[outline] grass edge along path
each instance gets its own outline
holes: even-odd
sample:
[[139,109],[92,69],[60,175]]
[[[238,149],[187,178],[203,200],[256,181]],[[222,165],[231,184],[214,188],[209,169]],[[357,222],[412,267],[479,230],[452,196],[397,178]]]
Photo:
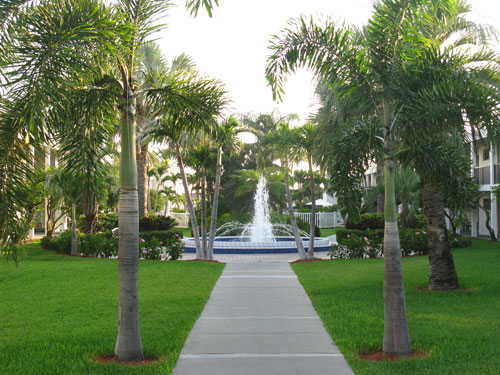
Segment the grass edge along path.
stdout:
[[462,290],[450,292],[430,292],[423,290],[427,287],[428,257],[407,257],[403,259],[403,270],[405,281],[406,300],[410,334],[414,350],[431,352],[427,358],[415,358],[396,361],[370,362],[359,358],[359,353],[379,351],[382,347],[383,329],[383,259],[339,260],[293,264],[292,266],[328,331],[357,375],[408,375],[469,375],[474,374],[491,375],[500,373],[500,314],[500,243],[474,239],[472,248],[452,250]]
[[160,361],[142,366],[132,366],[114,363],[98,363],[91,359],[97,355],[112,356],[117,332],[118,302],[118,265],[117,260],[73,257],[57,254],[41,249],[39,243],[31,243],[21,248],[21,264],[17,269],[12,261],[7,263],[0,256],[0,371],[1,375],[60,374],[170,374],[173,369],[186,338],[205,305],[216,282],[224,268],[223,264],[203,262],[179,262],[141,261],[139,275],[140,327],[146,357],[161,357]]

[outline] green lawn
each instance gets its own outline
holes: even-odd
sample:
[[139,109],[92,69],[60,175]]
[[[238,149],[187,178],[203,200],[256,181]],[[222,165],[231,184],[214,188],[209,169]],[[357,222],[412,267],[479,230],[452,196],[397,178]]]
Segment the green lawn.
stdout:
[[396,362],[385,361],[380,363],[369,362],[359,359],[358,352],[381,350],[383,333],[383,259],[341,260],[295,264],[293,267],[330,334],[357,375],[391,374],[432,375],[475,375],[500,374],[500,244],[484,240],[473,240],[473,248],[458,249],[453,252],[457,270],[463,290],[452,292],[430,292],[418,290],[427,286],[428,261],[427,257],[410,257],[403,259],[409,329],[414,349],[430,351],[431,355],[423,359],[406,359]]
[[320,230],[321,233],[321,237],[325,237],[330,236],[336,234],[336,232],[338,228],[324,228]]
[[224,268],[222,264],[199,262],[175,262],[141,261],[139,281],[140,297],[140,320],[143,345],[146,356],[162,356],[163,361],[144,366],[130,366],[114,364],[98,364],[91,359],[96,354],[112,355],[117,332],[118,300],[118,269],[116,260],[78,258],[59,255],[43,250],[36,243],[25,246],[22,256],[22,262],[18,268],[0,258],[0,375],[52,374],[167,374],[171,372],[186,338],[195,321],[201,312],[217,279]]
[[183,235],[183,237],[191,237],[191,228],[187,227],[189,228],[183,228],[177,227],[174,229],[182,231]]

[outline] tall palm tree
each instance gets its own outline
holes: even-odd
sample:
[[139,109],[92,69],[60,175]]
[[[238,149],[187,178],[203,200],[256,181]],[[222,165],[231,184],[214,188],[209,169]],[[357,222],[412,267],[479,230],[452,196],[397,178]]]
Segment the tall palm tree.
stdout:
[[172,182],[173,188],[173,194],[174,192],[177,208],[180,208],[180,201],[179,196],[176,190],[177,182],[180,178],[181,178],[180,173],[177,173],[173,172],[166,176],[166,181],[168,181]]
[[194,136],[204,131],[207,132],[216,123],[215,119],[227,102],[226,94],[219,82],[213,80],[201,79],[196,76],[190,80],[178,81],[181,88],[192,93],[193,101],[204,103],[206,109],[203,113],[195,107],[180,107],[175,101],[164,100],[163,95],[169,94],[161,91],[151,91],[150,96],[157,112],[163,116],[154,127],[151,134],[156,141],[168,143],[170,149],[175,152],[188,207],[196,249],[196,258],[201,259],[203,255],[198,227],[193,203],[190,197],[188,183],[184,166],[183,146],[189,145]]
[[231,157],[236,152],[240,151],[242,147],[242,142],[237,137],[237,133],[244,131],[244,128],[241,128],[237,120],[232,115],[215,128],[213,135],[214,140],[217,145],[217,154],[216,171],[214,191],[212,202],[211,216],[208,249],[208,259],[213,261],[213,248],[215,237],[216,226],[218,210],[218,203],[220,186],[220,182],[222,174],[222,158],[223,148],[225,148]]
[[[149,35],[161,28],[156,21],[170,5],[169,1],[155,0],[120,0],[114,5],[109,6],[96,0],[43,0],[39,2],[18,2],[16,16],[3,21],[8,22],[11,35],[7,48],[8,63],[2,69],[2,75],[7,76],[9,103],[2,105],[2,126],[10,126],[9,139],[44,140],[47,129],[60,109],[58,103],[64,103],[66,94],[81,84],[81,77],[106,65],[113,66],[119,77],[116,81],[120,87],[121,142],[119,218],[120,235],[119,240],[119,265],[120,285],[118,334],[115,349],[116,359],[125,361],[142,360],[143,353],[138,320],[138,212],[136,146],[136,89],[133,76],[136,64],[136,51],[145,42]],[[192,97],[186,101],[186,93],[179,91],[172,84],[156,90],[157,97],[162,97],[163,104],[174,96],[177,106],[184,104],[203,113],[203,108]],[[1,188],[2,195],[6,190],[6,184],[20,184],[15,175],[8,176],[9,182],[5,183],[3,177],[14,171],[9,165],[8,158],[20,148],[17,144],[3,150]],[[186,5],[195,14],[200,7],[206,7],[210,14],[213,3],[217,4],[217,0],[189,0]],[[94,86],[82,86],[94,91]]]
[[[443,136],[463,126],[463,114],[468,112],[467,101],[481,107],[481,113],[489,119],[481,124],[492,123],[491,106],[484,104],[484,99],[495,95],[479,79],[469,80],[463,63],[491,58],[491,54],[481,53],[471,56],[443,47],[442,37],[461,29],[474,31],[460,35],[458,45],[480,40],[482,36],[470,23],[458,18],[456,22],[450,22],[451,16],[465,3],[461,1],[403,1],[383,0],[375,4],[374,14],[361,37],[349,27],[337,27],[329,22],[323,28],[301,18],[294,23],[296,30],[286,30],[284,39],[276,39],[273,45],[275,51],[268,69],[268,79],[277,94],[281,93],[283,78],[299,66],[306,63],[313,68],[320,80],[338,92],[338,97],[372,101],[374,117],[358,119],[357,125],[378,120],[383,130],[383,139],[385,190],[385,211],[384,262],[385,266],[384,301],[385,310],[384,352],[404,354],[411,350],[407,328],[395,206],[394,177],[395,150],[411,146],[413,165],[421,177],[426,172],[427,183],[437,184],[438,169],[435,162],[428,163],[430,158],[414,158],[430,145],[437,146],[436,136],[449,147],[437,149],[438,163],[457,150]],[[455,271],[450,260],[450,254],[444,245],[429,257],[431,273],[434,264],[447,265],[453,275]],[[444,221],[433,221],[442,210],[438,209],[428,216],[428,226],[437,229],[431,237],[436,245],[443,236]],[[429,85],[416,91],[412,83]],[[474,99],[461,100],[472,92],[476,94]],[[356,161],[357,175],[364,167]],[[428,199],[432,206],[443,200]],[[493,77],[480,67],[483,77]],[[454,93],[465,91],[460,99]],[[476,83],[480,89],[471,86],[472,80]],[[416,168],[420,160],[422,169]],[[450,74],[443,73],[444,66]],[[468,185],[467,179],[460,180]],[[479,94],[483,90],[482,101]],[[405,155],[397,155],[402,160]],[[459,283],[450,282],[455,287]],[[458,89],[464,86],[469,90]],[[465,165],[460,162],[454,166]],[[467,186],[462,191],[470,190]]]
[[284,180],[287,202],[287,206],[293,233],[300,259],[306,259],[307,255],[305,252],[302,240],[299,233],[294,211],[293,203],[291,198],[289,178],[289,172],[291,163],[298,161],[295,150],[298,143],[300,135],[298,130],[299,128],[291,129],[287,123],[279,123],[278,128],[260,139],[261,144],[264,149],[264,154],[273,160],[280,159],[281,168],[284,174]]
[[[139,87],[144,90],[145,89],[156,87],[159,82],[168,82],[174,80],[177,74],[187,71],[192,71],[196,65],[189,56],[182,54],[174,58],[169,65],[163,58],[159,46],[153,42],[148,42],[140,47],[137,54],[139,63],[134,76]],[[138,172],[139,216],[143,216],[147,213],[148,207],[147,202],[149,195],[146,182],[148,181],[147,177],[149,145],[152,139],[150,135],[150,129],[155,123],[157,115],[148,104],[146,99],[146,95],[139,95],[137,99],[137,155],[136,153]]]
[[314,164],[313,156],[315,152],[315,145],[319,137],[317,135],[317,129],[312,122],[308,122],[300,128],[299,133],[300,137],[296,152],[301,154],[304,152],[306,156],[308,164],[308,172],[310,185],[311,205],[311,222],[310,220],[309,246],[307,256],[313,259],[314,255],[315,223],[316,211],[316,204],[315,183],[313,166]]
[[384,331],[383,350],[387,353],[405,355],[411,353],[411,344],[407,324],[400,247],[397,224],[397,219],[394,189],[394,149],[393,126],[396,120],[393,98],[393,92],[407,59],[418,54],[420,47],[410,32],[413,28],[419,11],[413,1],[407,0],[396,2],[392,0],[384,0],[374,4],[374,13],[364,33],[364,39],[360,40],[358,31],[347,25],[339,27],[328,21],[323,27],[316,25],[313,21],[300,18],[290,22],[291,27],[285,30],[282,37],[274,37],[271,48],[274,52],[269,59],[266,75],[275,95],[282,95],[284,78],[298,67],[307,64],[315,73],[320,81],[328,83],[329,87],[335,87],[341,96],[354,96],[362,102],[373,101],[384,132],[385,218],[384,253]]

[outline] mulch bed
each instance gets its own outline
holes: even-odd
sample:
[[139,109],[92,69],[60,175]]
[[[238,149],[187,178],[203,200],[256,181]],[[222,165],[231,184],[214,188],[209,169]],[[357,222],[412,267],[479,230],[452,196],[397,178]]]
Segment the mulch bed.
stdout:
[[432,353],[429,351],[418,350],[420,351],[415,351],[409,355],[405,356],[393,355],[389,355],[383,352],[384,351],[372,352],[363,354],[359,354],[359,357],[364,360],[375,362],[391,361],[395,361],[408,358],[426,358]]
[[311,262],[322,261],[326,261],[330,259],[313,258],[315,259],[311,259],[299,260],[301,259],[294,261],[290,262],[290,264],[303,263]]
[[111,363],[118,364],[122,364],[130,366],[140,366],[152,364],[163,360],[165,358],[163,357],[157,357],[145,358],[144,360],[140,361],[133,361],[129,362],[125,361],[119,361],[115,358],[112,356],[95,355],[97,356],[92,357],[94,361],[104,364]]
[[208,262],[213,263],[226,264],[225,262],[221,262],[216,260],[211,260],[195,259],[191,259],[189,260],[185,260],[183,261],[190,262]]

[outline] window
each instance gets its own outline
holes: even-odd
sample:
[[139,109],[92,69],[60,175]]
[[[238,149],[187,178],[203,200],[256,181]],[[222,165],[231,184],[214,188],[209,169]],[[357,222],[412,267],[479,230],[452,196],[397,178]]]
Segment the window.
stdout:
[[483,152],[483,161],[489,160],[490,149],[488,148],[486,149],[484,149]]

